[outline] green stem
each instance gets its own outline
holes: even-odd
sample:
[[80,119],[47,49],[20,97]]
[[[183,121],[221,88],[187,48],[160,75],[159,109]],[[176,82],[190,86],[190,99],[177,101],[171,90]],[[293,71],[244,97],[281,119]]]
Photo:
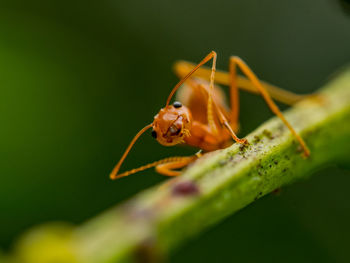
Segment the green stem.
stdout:
[[[142,192],[122,205],[115,207],[78,227],[69,230],[69,238],[62,238],[62,230],[59,235],[54,235],[57,242],[51,242],[58,249],[65,248],[68,252],[64,262],[104,263],[121,262],[144,262],[160,260],[186,241],[235,212],[278,188],[309,176],[312,172],[330,163],[349,162],[350,144],[350,67],[319,91],[320,99],[310,98],[299,103],[284,114],[299,134],[304,138],[311,151],[311,155],[308,159],[303,158],[298,144],[290,132],[278,118],[272,118],[246,137],[250,144],[245,147],[235,144],[226,149],[207,154],[186,170],[181,176]],[[28,235],[20,243],[17,253],[23,262],[33,262],[26,259],[28,244]],[[48,228],[36,230],[30,234],[47,233]]]

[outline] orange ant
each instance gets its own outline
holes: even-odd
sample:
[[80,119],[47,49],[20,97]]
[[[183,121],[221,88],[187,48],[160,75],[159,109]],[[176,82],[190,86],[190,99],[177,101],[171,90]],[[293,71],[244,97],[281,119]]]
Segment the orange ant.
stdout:
[[[121,165],[137,139],[147,130],[152,128],[151,134],[161,145],[168,146],[179,144],[186,144],[200,149],[207,152],[225,148],[232,144],[232,139],[236,142],[242,144],[248,143],[246,139],[240,139],[235,135],[238,130],[239,102],[238,89],[260,94],[266,102],[271,111],[281,119],[298,141],[306,157],[311,154],[305,143],[282,114],[272,99],[273,98],[283,103],[291,105],[310,95],[299,95],[283,90],[259,80],[245,62],[236,56],[230,57],[229,72],[216,72],[216,66],[217,54],[213,50],[197,65],[188,62],[180,61],[175,64],[176,75],[181,79],[172,90],[165,105],[154,118],[153,122],[139,131],[129,145],[110,175],[111,179],[121,178],[155,166],[157,172],[167,176],[176,176],[181,173],[176,170],[184,167],[198,158],[200,154],[192,156],[167,158],[118,174]],[[225,104],[225,95],[219,87],[214,85],[214,77],[215,83],[230,86],[230,101],[231,109]],[[175,92],[185,83],[177,96],[181,102],[175,101],[171,106],[170,102]],[[212,59],[212,69],[200,67]],[[237,75],[236,70],[237,66],[248,78]],[[209,83],[204,80],[209,78]]]

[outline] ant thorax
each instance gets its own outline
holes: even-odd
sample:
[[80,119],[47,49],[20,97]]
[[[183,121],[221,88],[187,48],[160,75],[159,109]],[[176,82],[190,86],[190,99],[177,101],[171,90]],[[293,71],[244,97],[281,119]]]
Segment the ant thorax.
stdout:
[[181,104],[180,102],[174,102],[173,104],[161,109],[154,119],[152,126],[153,130],[151,135],[156,138],[159,143],[165,146],[170,146],[175,145],[180,143],[184,143],[184,138],[190,135],[190,131],[191,127],[192,117],[189,109]]

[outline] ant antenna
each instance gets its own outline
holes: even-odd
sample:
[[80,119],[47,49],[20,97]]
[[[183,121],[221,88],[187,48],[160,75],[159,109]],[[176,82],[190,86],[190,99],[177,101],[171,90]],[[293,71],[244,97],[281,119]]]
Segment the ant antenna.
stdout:
[[182,79],[178,82],[171,92],[168,98],[166,104],[166,108],[170,103],[170,101],[172,97],[176,91],[191,75],[200,67],[204,64],[208,62],[209,60],[213,58],[216,60],[216,52],[213,51],[207,55],[199,64],[195,67]]
[[110,177],[112,180],[115,179],[129,175],[129,174],[137,172],[138,171],[133,172],[131,171],[136,170],[136,169],[126,172],[123,173],[118,175],[119,170],[126,157],[130,151],[132,147],[140,136],[147,130],[152,127],[152,124],[149,124],[140,130],[133,139],[125,151],[123,155],[119,161],[110,174]]

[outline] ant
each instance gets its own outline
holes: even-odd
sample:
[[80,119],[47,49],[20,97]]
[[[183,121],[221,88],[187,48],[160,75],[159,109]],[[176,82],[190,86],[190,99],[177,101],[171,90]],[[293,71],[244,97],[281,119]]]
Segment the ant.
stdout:
[[[255,74],[243,60],[236,56],[230,57],[229,66],[229,72],[216,71],[217,54],[213,50],[197,65],[184,61],[180,61],[175,64],[175,71],[180,80],[169,94],[165,105],[154,118],[153,122],[140,130],[133,139],[110,175],[111,179],[121,178],[155,166],[158,173],[168,176],[176,176],[180,174],[179,169],[184,167],[200,157],[200,152],[192,156],[170,157],[118,174],[120,167],[137,139],[147,130],[152,128],[151,134],[161,145],[170,146],[181,144],[186,144],[200,149],[207,152],[225,148],[232,144],[232,140],[243,145],[248,143],[246,139],[237,137],[239,126],[238,122],[239,112],[239,89],[244,90],[261,95],[273,113],[278,116],[291,132],[299,143],[306,158],[311,154],[304,141],[296,132],[283,115],[272,99],[291,105],[311,95],[298,95],[281,89],[259,80]],[[230,89],[230,109],[226,103],[224,93],[218,86],[214,85],[214,81],[218,84],[227,85]],[[178,93],[179,101],[169,104],[175,92],[184,84]],[[212,59],[212,69],[201,67],[206,63]],[[247,78],[237,75],[236,70],[237,66]],[[205,80],[209,78],[209,83]]]

